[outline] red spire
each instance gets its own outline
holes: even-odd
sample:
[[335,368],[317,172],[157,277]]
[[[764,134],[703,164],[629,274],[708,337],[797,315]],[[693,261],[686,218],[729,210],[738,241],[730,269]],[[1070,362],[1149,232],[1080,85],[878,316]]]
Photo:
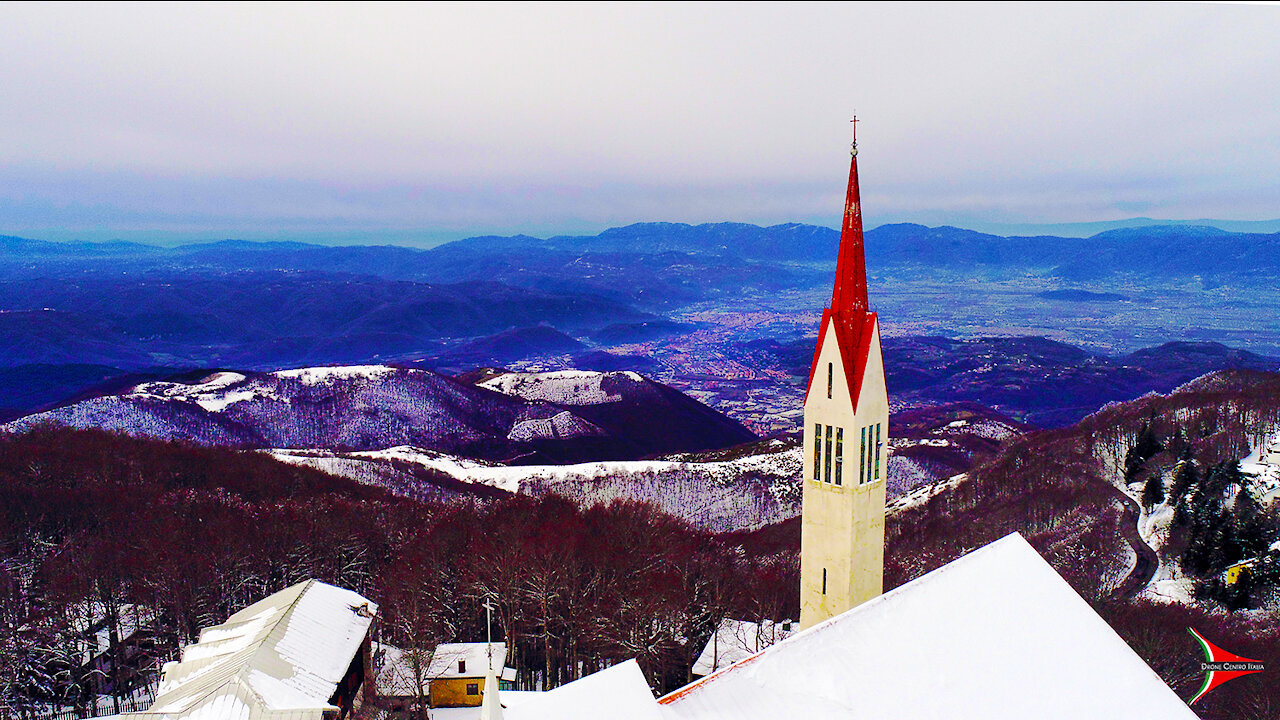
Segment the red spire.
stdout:
[[[876,314],[869,311],[862,222],[857,167],[856,133],[851,150],[852,157],[834,288],[830,307],[823,313],[808,384],[811,391],[819,359],[829,327],[833,328],[848,385],[849,395],[856,410],[870,351],[870,345],[878,321]],[[856,117],[850,122],[856,123]]]
[[851,163],[834,288],[830,308],[837,312],[845,311],[864,312],[868,310],[868,302],[862,220],[857,167],[856,116],[851,121],[854,125],[854,138],[851,147]]

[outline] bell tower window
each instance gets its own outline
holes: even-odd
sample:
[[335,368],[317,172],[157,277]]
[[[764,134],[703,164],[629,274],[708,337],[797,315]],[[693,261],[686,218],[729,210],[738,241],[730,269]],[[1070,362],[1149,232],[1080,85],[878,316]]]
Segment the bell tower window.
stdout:
[[827,425],[825,432],[824,472],[824,480],[831,483],[832,463],[833,439],[832,432],[832,426]]
[[814,456],[813,477],[813,481],[821,481],[822,434],[821,424],[815,424],[814,429],[814,439],[813,458]]
[[836,428],[835,445],[835,460],[834,483],[836,486],[842,485],[842,466],[843,444],[843,428]]

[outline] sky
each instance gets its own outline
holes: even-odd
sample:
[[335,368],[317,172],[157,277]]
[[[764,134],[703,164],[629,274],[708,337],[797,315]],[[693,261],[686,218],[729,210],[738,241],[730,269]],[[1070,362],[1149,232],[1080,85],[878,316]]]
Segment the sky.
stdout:
[[849,116],[856,108],[864,211],[868,225],[907,221],[982,229],[1131,218],[1270,220],[1280,215],[1280,6],[1225,4],[574,4],[215,4],[2,4],[0,15],[0,234],[56,240],[118,238],[158,243],[227,238],[428,244],[478,234],[580,234],[640,221],[838,224],[848,165]]

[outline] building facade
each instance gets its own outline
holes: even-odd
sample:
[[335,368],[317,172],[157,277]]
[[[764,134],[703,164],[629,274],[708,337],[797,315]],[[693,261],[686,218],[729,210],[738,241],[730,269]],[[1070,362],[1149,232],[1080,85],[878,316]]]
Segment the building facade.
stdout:
[[851,164],[833,295],[823,314],[804,403],[804,446],[801,569],[801,626],[805,628],[840,614],[882,593],[884,539],[885,481],[887,473],[888,407],[877,314],[869,310],[855,137],[851,150]]

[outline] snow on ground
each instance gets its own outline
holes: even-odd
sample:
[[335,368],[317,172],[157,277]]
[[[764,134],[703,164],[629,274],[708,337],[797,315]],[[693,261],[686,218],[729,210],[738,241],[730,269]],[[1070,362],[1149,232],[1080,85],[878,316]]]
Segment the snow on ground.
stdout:
[[361,365],[355,366],[313,367],[278,371],[270,374],[280,378],[295,379],[305,385],[327,384],[335,380],[366,379],[377,379],[395,372],[395,368],[383,365]]
[[725,618],[707,643],[691,670],[694,675],[707,675],[745,659],[799,631],[799,624],[793,621],[777,622],[766,619],[759,623]]
[[557,439],[608,435],[604,430],[593,424],[580,418],[568,411],[563,411],[549,418],[538,418],[520,421],[513,425],[507,436],[509,440],[520,442],[530,442],[542,439]]
[[536,373],[508,373],[477,383],[481,387],[532,401],[544,401],[567,405],[587,405],[617,402],[623,400],[621,395],[611,394],[602,387],[606,379],[618,380],[623,378],[636,383],[644,382],[643,377],[633,372],[604,373],[590,371],[564,370],[559,371]]
[[[974,422],[959,420],[949,424],[946,429],[961,430],[966,434],[997,441],[1002,441],[1019,433],[1015,428],[1005,423],[993,420],[981,420]],[[966,425],[957,425],[957,423],[969,423]]]
[[[1162,578],[1157,577],[1142,591],[1141,595],[1155,601],[1192,606],[1196,604],[1194,593],[1194,582],[1191,578],[1182,577],[1174,578],[1170,577]],[[1160,570],[1164,570],[1163,562]]]
[[924,503],[934,496],[946,492],[968,479],[967,473],[961,473],[931,484],[921,485],[893,499],[886,504],[886,514],[892,514]]
[[350,453],[352,457],[362,458],[396,460],[411,463],[442,472],[460,481],[492,486],[510,492],[515,493],[519,491],[521,477],[526,474],[523,467],[511,467],[462,458],[434,451],[408,446],[399,446],[383,450]]
[[370,366],[316,367],[278,371],[251,379],[242,374],[233,372],[216,372],[198,383],[190,384],[177,382],[157,381],[140,384],[123,396],[130,399],[151,399],[194,403],[209,413],[221,413],[233,404],[263,398],[289,403],[290,399],[277,393],[270,378],[295,380],[305,385],[327,384],[335,380],[376,379],[395,372],[395,367],[368,365]]
[[1141,538],[1145,543],[1154,549],[1160,549],[1167,541],[1174,516],[1174,510],[1166,504],[1158,504],[1150,511],[1143,509],[1138,524],[1138,531]]
[[458,482],[485,485],[513,493],[556,493],[585,504],[606,503],[615,499],[645,500],[708,530],[723,531],[754,528],[794,516],[799,512],[799,480],[803,455],[799,447],[722,461],[697,462],[675,459],[628,461],[605,461],[564,465],[509,466],[473,460],[411,446],[398,446],[382,450],[344,453],[307,449],[277,449],[263,451],[284,462],[311,467],[406,495],[415,495],[427,484],[402,472],[398,475],[388,463],[409,463],[444,474]]
[[[605,461],[567,465],[508,466],[486,463],[413,447],[400,446],[384,450],[349,453],[353,457],[396,460],[414,463],[440,471],[462,482],[486,484],[512,492],[518,492],[522,484],[535,480],[555,482],[578,482],[612,476],[649,473],[656,474],[678,470],[690,471],[721,480],[729,480],[744,474],[789,475],[799,473],[802,454],[798,447],[781,452],[750,456],[719,462],[693,463],[667,460]],[[291,452],[286,450],[272,450],[274,454]]]
[[887,482],[886,491],[891,498],[896,497],[908,491],[933,482],[938,479],[937,465],[916,458],[890,454],[887,460]]
[[246,382],[247,376],[232,372],[218,372],[195,384],[159,381],[144,383],[137,386],[123,397],[133,399],[152,399],[170,401],[192,402],[209,412],[221,412],[229,405],[261,397],[280,399],[271,388],[250,381],[247,387],[231,389]]

